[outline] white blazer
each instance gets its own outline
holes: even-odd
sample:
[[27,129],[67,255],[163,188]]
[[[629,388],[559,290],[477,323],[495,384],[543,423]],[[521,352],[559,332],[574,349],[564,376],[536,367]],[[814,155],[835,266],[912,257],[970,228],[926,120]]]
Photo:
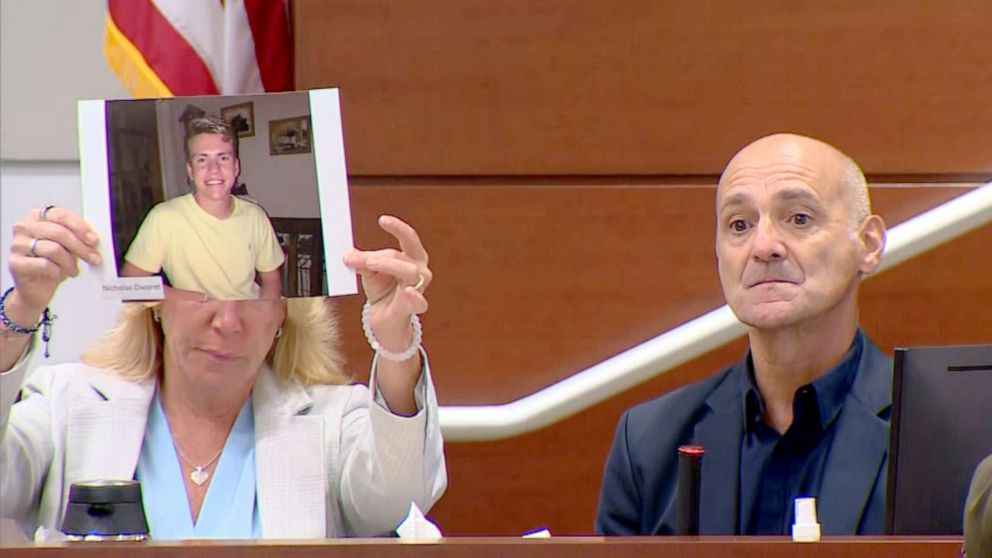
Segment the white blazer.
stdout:
[[[447,484],[436,397],[426,360],[417,398],[421,411],[409,418],[394,415],[373,399],[373,395],[365,385],[300,387],[281,380],[266,366],[259,375],[252,393],[254,414],[258,502],[263,538],[314,538],[377,535],[394,529],[406,514],[412,501],[425,512],[440,498]],[[134,382],[80,363],[40,367],[24,382],[22,399],[14,403],[24,378],[26,358],[10,372],[0,374],[0,516],[16,519],[28,535],[40,527],[58,529],[67,503],[69,486],[74,482],[98,479],[133,479],[142,446],[148,412],[155,388],[155,379]]]

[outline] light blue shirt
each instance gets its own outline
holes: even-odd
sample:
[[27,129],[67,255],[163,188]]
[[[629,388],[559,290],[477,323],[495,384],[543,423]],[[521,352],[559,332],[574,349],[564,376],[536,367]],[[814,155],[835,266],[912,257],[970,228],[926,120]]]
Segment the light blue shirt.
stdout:
[[158,540],[203,539],[249,539],[261,537],[261,524],[257,505],[253,410],[250,396],[242,407],[226,442],[210,482],[197,522],[193,522],[179,458],[174,447],[170,428],[157,391],[149,411],[144,440],[137,468],[136,476],[141,484],[143,503],[151,538]]

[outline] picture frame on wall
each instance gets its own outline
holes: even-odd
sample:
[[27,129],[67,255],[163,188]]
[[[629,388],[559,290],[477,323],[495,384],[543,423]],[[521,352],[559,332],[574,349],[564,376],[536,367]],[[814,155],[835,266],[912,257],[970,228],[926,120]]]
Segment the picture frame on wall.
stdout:
[[182,122],[183,127],[188,133],[190,129],[190,125],[193,120],[206,116],[207,112],[195,104],[187,104],[179,117],[179,121]]
[[269,121],[269,139],[270,155],[283,155],[307,153],[311,153],[311,130],[310,119],[308,115],[273,120]]
[[245,102],[221,108],[221,117],[225,120],[231,123],[237,132],[238,138],[243,138],[255,136],[254,113],[254,107],[252,102]]

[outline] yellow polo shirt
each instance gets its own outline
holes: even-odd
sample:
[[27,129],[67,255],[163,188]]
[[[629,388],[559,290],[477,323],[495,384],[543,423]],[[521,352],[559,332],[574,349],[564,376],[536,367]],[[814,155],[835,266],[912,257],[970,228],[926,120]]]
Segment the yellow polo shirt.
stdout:
[[255,281],[256,272],[269,272],[281,266],[285,258],[268,217],[259,205],[234,197],[234,211],[225,219],[218,219],[202,209],[190,193],[156,205],[146,216],[128,250],[124,259],[143,270],[157,274],[162,269],[173,288],[202,292],[217,300],[258,299],[259,288]]

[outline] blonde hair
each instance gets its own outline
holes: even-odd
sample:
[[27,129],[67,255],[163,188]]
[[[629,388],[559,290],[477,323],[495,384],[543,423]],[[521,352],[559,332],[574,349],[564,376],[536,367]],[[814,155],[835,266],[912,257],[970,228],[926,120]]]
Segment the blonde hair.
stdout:
[[[265,360],[281,378],[301,385],[342,384],[350,382],[352,378],[343,372],[344,359],[339,349],[340,342],[336,316],[328,298],[293,298],[286,301],[286,316],[282,328],[282,335],[277,337]],[[82,359],[86,364],[107,370],[126,378],[138,381],[159,373],[162,365],[163,332],[160,324],[153,319],[153,312],[159,303],[129,303],[124,305],[116,325],[83,353]]]
[[198,135],[207,134],[212,134],[219,135],[226,143],[231,143],[235,157],[239,156],[239,142],[237,133],[233,124],[218,116],[205,116],[191,120],[188,125],[184,138],[184,151],[187,162],[191,162],[190,142]]

